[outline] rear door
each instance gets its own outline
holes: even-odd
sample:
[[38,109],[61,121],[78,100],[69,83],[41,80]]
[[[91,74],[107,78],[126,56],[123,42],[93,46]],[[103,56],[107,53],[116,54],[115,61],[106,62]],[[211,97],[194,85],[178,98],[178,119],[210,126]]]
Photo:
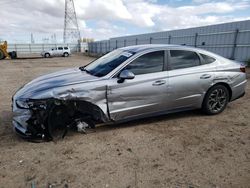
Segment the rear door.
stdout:
[[57,54],[57,56],[62,56],[63,54],[63,47],[58,47]]
[[161,111],[166,109],[167,99],[168,73],[167,71],[163,71],[164,67],[165,57],[165,53],[162,49],[162,51],[149,52],[139,57],[133,61],[122,70],[127,69],[135,74],[135,78],[131,80],[126,80],[122,83],[117,82],[118,78],[113,78],[110,85],[108,87],[108,104],[111,118],[114,120],[119,120],[136,117],[136,116],[154,113]]
[[214,77],[214,71],[217,67],[212,63],[207,63],[209,64],[204,63],[204,59],[200,55],[193,51],[185,50],[170,50],[168,54],[169,60],[168,59],[169,79],[169,85],[170,105],[169,103],[171,109],[182,108],[196,107],[200,107],[201,103],[202,103],[203,97],[208,88],[212,85]]

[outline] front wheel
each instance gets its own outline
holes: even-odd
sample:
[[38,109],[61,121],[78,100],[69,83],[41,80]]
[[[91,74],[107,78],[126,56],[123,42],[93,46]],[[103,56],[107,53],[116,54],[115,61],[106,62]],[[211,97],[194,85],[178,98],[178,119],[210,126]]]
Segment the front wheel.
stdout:
[[2,51],[1,49],[0,52],[0,60],[5,58],[5,56],[3,52]]
[[56,105],[51,107],[50,112],[48,118],[48,132],[51,139],[56,140],[63,138],[67,131],[67,126],[71,124],[72,122],[72,120],[68,112],[68,110],[66,106],[58,106]]
[[217,86],[213,86],[207,93],[204,99],[202,108],[205,113],[211,115],[213,115],[221,113],[226,107],[228,103],[229,99],[229,92],[227,88],[225,86],[221,85],[215,85]]

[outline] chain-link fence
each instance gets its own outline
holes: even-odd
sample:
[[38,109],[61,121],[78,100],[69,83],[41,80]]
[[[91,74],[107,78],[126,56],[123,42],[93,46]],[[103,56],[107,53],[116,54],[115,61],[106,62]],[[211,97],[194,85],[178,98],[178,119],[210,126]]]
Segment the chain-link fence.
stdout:
[[10,43],[8,45],[8,50],[6,51],[15,51],[19,54],[21,53],[26,54],[28,54],[35,53],[33,54],[40,53],[43,51],[52,49],[50,48],[62,47],[66,47],[66,46],[70,48],[71,50],[71,52],[79,52],[81,48],[80,49],[80,44],[76,43],[66,43],[48,44],[40,44],[36,43],[34,44],[28,43],[30,44],[24,43],[20,43],[16,44]]

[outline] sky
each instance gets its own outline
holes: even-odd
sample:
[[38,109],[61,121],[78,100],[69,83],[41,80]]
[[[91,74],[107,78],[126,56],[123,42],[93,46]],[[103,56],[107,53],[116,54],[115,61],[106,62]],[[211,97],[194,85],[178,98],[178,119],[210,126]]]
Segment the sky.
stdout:
[[[96,40],[101,40],[119,36],[138,34],[168,30],[194,27],[235,21],[244,20],[250,20],[250,0],[220,0],[218,1],[210,0],[123,0],[74,0],[78,23],[82,37],[87,38],[93,38]],[[64,22],[64,0],[0,0],[0,39],[13,43],[30,43],[32,32],[34,39],[37,43],[45,41],[46,37],[51,42],[62,42]],[[56,40],[53,36],[56,35]]]

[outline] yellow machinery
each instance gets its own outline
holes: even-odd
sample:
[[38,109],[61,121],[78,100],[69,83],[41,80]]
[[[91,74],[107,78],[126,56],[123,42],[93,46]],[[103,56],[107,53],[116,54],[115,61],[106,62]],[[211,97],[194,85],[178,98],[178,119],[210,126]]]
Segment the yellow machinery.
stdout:
[[5,41],[1,44],[0,45],[0,60],[3,59],[8,58],[6,59],[10,59],[11,58],[8,53],[7,50],[8,44],[7,46],[7,41]]
[[8,46],[7,41],[2,42],[4,43],[0,43],[0,60],[3,59],[14,59],[18,56],[17,55],[15,51],[11,52],[8,53],[7,50]]

